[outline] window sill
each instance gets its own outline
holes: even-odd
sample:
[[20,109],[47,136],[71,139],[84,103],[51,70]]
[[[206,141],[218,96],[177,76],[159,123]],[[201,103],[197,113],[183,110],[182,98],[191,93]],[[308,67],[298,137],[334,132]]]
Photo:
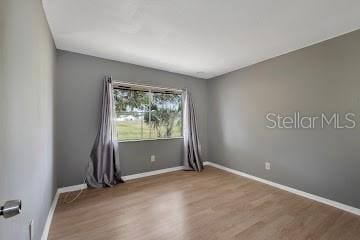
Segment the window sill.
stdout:
[[168,140],[183,139],[183,137],[173,137],[171,138],[165,138],[149,139],[144,139],[128,140],[119,140],[116,142],[121,143],[137,142],[151,141],[166,140]]

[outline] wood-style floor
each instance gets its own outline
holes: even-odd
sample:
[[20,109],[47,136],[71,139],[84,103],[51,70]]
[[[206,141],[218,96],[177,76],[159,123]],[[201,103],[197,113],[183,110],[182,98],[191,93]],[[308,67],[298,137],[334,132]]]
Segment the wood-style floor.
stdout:
[[50,240],[96,240],[100,239],[109,240],[201,240],[224,239],[224,240],[241,239],[249,240],[256,239],[322,239],[326,240],[353,239],[360,239],[360,217],[278,189],[220,170],[207,166],[202,173],[180,171],[134,180],[113,188],[86,190],[77,201],[71,204],[63,204],[64,196],[60,196],[59,204],[56,208],[49,236]]

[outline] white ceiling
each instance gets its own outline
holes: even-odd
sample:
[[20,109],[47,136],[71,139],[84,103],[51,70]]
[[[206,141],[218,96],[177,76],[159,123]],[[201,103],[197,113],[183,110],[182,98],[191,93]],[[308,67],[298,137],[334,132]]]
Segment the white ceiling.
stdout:
[[61,49],[149,67],[202,78],[210,78],[334,37],[360,28],[360,0],[354,0],[194,0],[190,1],[178,0],[43,0],[44,7],[57,48]]

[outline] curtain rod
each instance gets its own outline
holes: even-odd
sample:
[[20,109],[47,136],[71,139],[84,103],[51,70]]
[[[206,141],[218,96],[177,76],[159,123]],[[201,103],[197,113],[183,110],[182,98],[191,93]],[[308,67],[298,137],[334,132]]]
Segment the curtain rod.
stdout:
[[150,85],[146,84],[138,83],[125,82],[116,80],[112,80],[113,84],[118,85],[127,86],[131,87],[131,86],[135,87],[155,89],[169,91],[177,92],[180,93],[184,91],[183,89],[172,88],[157,86]]

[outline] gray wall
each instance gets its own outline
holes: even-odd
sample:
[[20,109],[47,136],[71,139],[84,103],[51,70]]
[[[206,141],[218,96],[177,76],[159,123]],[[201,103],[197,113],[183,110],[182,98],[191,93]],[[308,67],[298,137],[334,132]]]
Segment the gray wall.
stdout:
[[[57,155],[59,163],[59,186],[67,186],[82,183],[84,176],[84,171],[89,159],[89,154],[98,128],[102,84],[102,80],[105,74],[111,74],[115,80],[144,83],[168,87],[187,88],[192,92],[198,115],[200,131],[200,137],[204,146],[204,154],[206,159],[207,101],[207,91],[206,80],[197,79],[185,76],[124,63],[63,51],[58,51],[57,60],[56,103],[55,111],[56,121],[56,137]],[[134,142],[120,143],[120,156],[123,175],[138,173],[181,165],[182,160],[182,139]],[[150,164],[150,158],[152,154],[156,155],[157,161]]]
[[[360,208],[360,133],[358,128],[345,130],[337,129],[268,129],[265,115],[272,111],[284,114],[289,114],[296,111],[309,114],[340,112],[355,112],[358,124],[360,119],[360,30],[352,33],[245,68],[208,81],[209,100],[208,120],[208,160],[263,178]],[[268,160],[271,164],[271,171],[266,171],[263,164]]]
[[1,19],[0,24],[1,53],[0,64],[1,68],[0,83],[0,204],[9,199],[23,199],[23,212],[19,215],[8,220],[0,219],[0,239],[28,239],[28,221],[33,218],[35,225],[35,239],[40,239],[43,228],[56,188],[56,178],[54,169],[53,144],[53,92],[54,66],[56,54],[52,38],[47,25],[40,0],[5,0],[0,3],[0,13]]

